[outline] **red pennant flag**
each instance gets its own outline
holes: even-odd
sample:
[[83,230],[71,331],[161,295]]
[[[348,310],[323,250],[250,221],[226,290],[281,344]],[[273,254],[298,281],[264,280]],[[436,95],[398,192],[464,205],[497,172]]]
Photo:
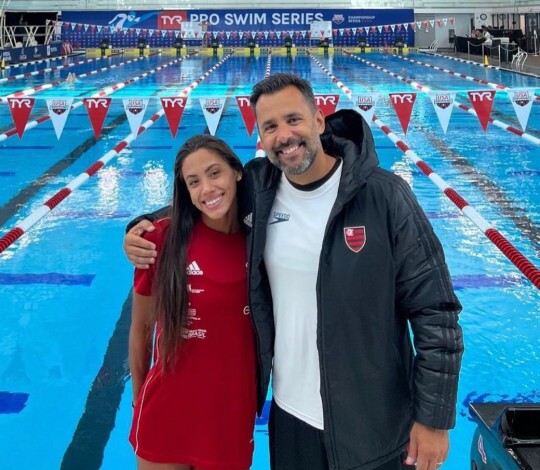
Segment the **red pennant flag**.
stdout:
[[315,95],[315,100],[318,108],[322,110],[325,117],[335,112],[337,105],[339,101],[340,95],[334,94],[324,94],[322,95]]
[[389,95],[391,103],[395,110],[402,127],[404,133],[406,134],[410,120],[411,115],[412,111],[415,101],[416,97],[416,93],[390,93]]
[[248,95],[243,96],[236,96],[237,104],[239,108],[247,131],[250,138],[251,138],[255,126],[256,120],[255,115],[249,99]]
[[495,90],[483,90],[481,91],[468,91],[469,98],[475,110],[480,123],[483,130],[486,132],[491,112],[493,105],[495,94]]
[[111,98],[84,98],[83,101],[90,119],[95,136],[96,139],[99,138],[100,134],[103,124],[111,103]]
[[12,117],[19,138],[22,138],[24,131],[32,110],[35,100],[34,98],[24,97],[20,98],[8,98],[8,104]]
[[452,17],[448,20],[450,20],[450,24],[453,25],[454,25],[455,18],[453,17]]
[[175,138],[185,107],[187,101],[187,97],[162,97],[161,102],[171,133],[172,137]]

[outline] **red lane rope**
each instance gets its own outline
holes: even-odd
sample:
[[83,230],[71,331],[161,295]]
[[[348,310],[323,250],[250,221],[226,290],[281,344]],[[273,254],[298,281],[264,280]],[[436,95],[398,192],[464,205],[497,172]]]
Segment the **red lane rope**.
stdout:
[[[141,134],[150,127],[160,118],[164,115],[164,110],[161,109],[140,126],[135,135],[132,133],[115,145],[113,149],[108,152],[86,170],[71,181],[67,186],[63,188],[46,201],[45,203],[27,217],[19,222],[17,226],[0,238],[0,254],[4,251],[32,227],[36,223],[71,194],[101,168],[104,166],[130,144],[137,136]],[[203,81],[227,60],[233,55],[231,54],[225,56],[217,63],[185,88],[178,96],[188,96],[193,89]]]
[[[488,222],[454,189],[438,175],[410,148],[406,142],[400,139],[391,130],[388,126],[383,123],[374,115],[372,120],[398,148],[404,152],[405,156],[418,166],[421,170],[475,225],[481,229],[484,234],[533,284],[538,289],[540,289],[540,270],[510,243],[503,235]],[[308,53],[310,57],[351,100],[352,98],[352,92],[317,59]]]
[[[408,84],[412,87],[426,93],[432,92],[433,90],[417,82],[410,79],[407,79],[391,71],[359,57],[347,51],[344,51],[345,54],[361,62],[385,73],[403,82]],[[515,127],[501,121],[494,119],[490,116],[488,119],[493,125],[520,137],[529,142],[540,147],[540,138],[516,128]],[[464,110],[477,117],[476,111],[472,108],[454,101],[453,105],[458,108]]]
[[[489,86],[498,90],[508,91],[512,89],[512,88],[493,82],[483,79],[466,75],[452,70],[436,66],[432,64],[426,62],[420,61],[414,59],[393,54],[392,56],[415,64],[423,65],[423,66],[447,73],[451,75],[471,81]],[[535,101],[540,101],[540,96],[534,95]],[[526,88],[535,88],[533,87],[523,87]]]
[[[159,71],[178,62],[183,60],[183,58],[178,58],[156,68],[137,76],[111,86],[105,88],[91,95],[90,98],[100,98],[111,94],[124,87]],[[107,71],[112,67],[119,67],[140,60],[144,60],[144,56],[124,62],[92,71],[78,76],[79,77],[83,77]],[[50,119],[50,114],[46,114],[36,119],[27,123],[24,130],[25,132]],[[4,133],[0,134],[0,142],[5,140],[18,134],[16,129],[12,128]],[[70,111],[84,105],[82,100],[72,104]],[[188,54],[188,58],[196,52]]]

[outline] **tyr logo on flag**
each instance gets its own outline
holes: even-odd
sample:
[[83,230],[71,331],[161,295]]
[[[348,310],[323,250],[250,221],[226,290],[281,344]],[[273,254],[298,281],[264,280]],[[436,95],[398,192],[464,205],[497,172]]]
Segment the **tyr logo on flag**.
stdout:
[[88,113],[94,133],[96,139],[99,138],[100,134],[103,124],[111,103],[111,98],[84,98],[83,101]]
[[33,107],[35,99],[26,97],[24,98],[8,98],[8,104],[17,133],[20,139],[22,137]]
[[336,94],[323,94],[321,95],[315,95],[315,99],[317,107],[322,110],[325,117],[335,112],[340,96]]
[[391,103],[395,110],[401,125],[404,133],[406,134],[410,120],[412,111],[415,101],[416,97],[416,93],[390,93],[389,95]]
[[478,119],[484,132],[487,130],[488,123],[490,118],[490,114],[492,109],[494,100],[495,92],[494,90],[483,90],[481,91],[468,91],[469,98],[473,106],[476,113]]
[[366,239],[366,230],[364,225],[359,227],[344,227],[344,237],[347,247],[355,253],[357,253],[361,251],[365,245]]
[[161,100],[162,106],[173,138],[175,138],[178,129],[185,107],[187,101],[187,97],[162,97]]
[[236,96],[237,104],[239,108],[247,131],[250,138],[251,138],[255,125],[256,121],[254,112],[250,102],[250,98],[247,94],[242,96]]

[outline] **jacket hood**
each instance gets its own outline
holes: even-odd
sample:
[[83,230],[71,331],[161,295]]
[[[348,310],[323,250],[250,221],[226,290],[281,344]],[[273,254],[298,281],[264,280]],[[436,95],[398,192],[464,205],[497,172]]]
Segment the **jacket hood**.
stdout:
[[379,163],[371,130],[368,124],[359,113],[351,109],[343,109],[331,115],[327,116],[325,123],[325,130],[321,137],[324,150],[329,154],[343,158],[344,164],[342,175],[350,174],[353,179],[357,181],[366,179],[373,170],[378,167]]

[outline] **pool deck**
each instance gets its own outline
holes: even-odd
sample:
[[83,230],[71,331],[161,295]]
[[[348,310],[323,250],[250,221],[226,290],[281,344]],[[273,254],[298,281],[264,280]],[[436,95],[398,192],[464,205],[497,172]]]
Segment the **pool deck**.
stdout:
[[[521,72],[523,72],[534,76],[540,78],[540,55],[535,56],[533,53],[529,53],[522,68]],[[438,53],[453,57],[481,63],[483,62],[483,56],[456,52],[448,50],[439,50]],[[488,60],[490,65],[499,66],[505,69],[512,70],[511,63],[505,62],[499,63],[499,60],[494,58],[489,58]]]

